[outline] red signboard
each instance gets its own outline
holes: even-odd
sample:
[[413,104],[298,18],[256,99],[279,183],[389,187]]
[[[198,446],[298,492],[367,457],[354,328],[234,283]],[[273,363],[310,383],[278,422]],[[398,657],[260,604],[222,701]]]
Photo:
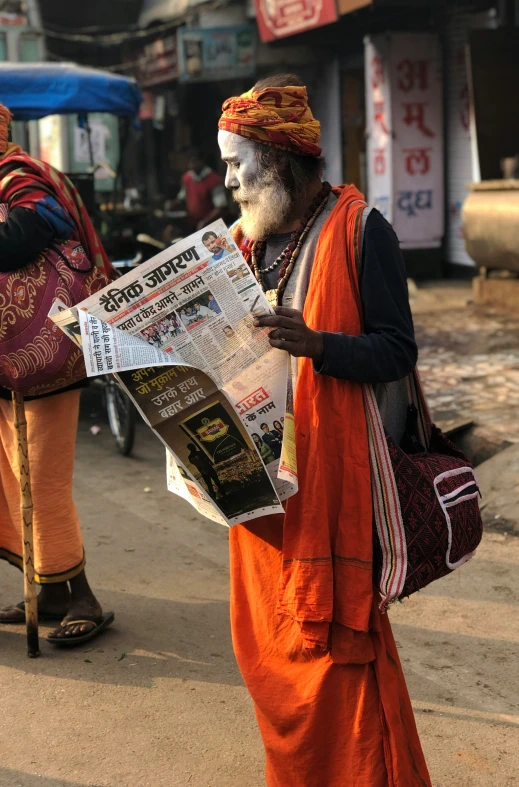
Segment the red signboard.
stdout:
[[296,34],[337,21],[338,17],[335,0],[255,0],[259,33],[262,41],[267,42]]
[[22,14],[8,13],[0,13],[0,27],[9,27],[13,26],[18,27],[27,25],[27,20],[26,16]]

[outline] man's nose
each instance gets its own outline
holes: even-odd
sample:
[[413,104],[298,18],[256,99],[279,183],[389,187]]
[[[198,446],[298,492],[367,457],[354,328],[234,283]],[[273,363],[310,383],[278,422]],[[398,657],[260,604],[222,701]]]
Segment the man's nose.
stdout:
[[237,178],[235,174],[230,171],[232,170],[227,169],[225,180],[225,185],[227,189],[234,189],[239,187],[239,183]]

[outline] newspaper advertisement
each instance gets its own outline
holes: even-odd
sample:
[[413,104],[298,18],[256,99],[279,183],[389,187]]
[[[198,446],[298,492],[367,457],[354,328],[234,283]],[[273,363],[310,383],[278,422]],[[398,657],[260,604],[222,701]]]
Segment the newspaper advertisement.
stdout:
[[262,290],[222,221],[218,221],[162,252],[71,309],[55,304],[49,316],[72,340],[81,341],[88,376],[113,373],[134,402],[143,417],[168,449],[168,485],[171,491],[189,500],[198,511],[211,519],[231,525],[271,513],[282,513],[282,502],[298,491],[292,399],[288,385],[289,365],[288,353],[270,347],[267,329],[254,328],[254,315],[273,311]]

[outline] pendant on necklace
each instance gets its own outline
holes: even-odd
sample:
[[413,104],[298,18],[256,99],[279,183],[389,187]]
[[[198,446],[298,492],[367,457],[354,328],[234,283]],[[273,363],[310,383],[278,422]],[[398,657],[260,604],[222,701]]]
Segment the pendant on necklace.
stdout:
[[277,289],[270,289],[265,292],[266,297],[269,303],[272,307],[278,306],[278,293]]

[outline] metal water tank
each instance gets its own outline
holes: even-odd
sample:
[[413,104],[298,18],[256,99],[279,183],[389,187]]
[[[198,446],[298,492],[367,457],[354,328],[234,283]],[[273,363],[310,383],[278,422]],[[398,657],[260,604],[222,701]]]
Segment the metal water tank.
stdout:
[[470,185],[470,193],[464,204],[462,218],[465,243],[468,252],[477,265],[490,271],[495,269],[512,271],[519,274],[519,180],[493,180]]

